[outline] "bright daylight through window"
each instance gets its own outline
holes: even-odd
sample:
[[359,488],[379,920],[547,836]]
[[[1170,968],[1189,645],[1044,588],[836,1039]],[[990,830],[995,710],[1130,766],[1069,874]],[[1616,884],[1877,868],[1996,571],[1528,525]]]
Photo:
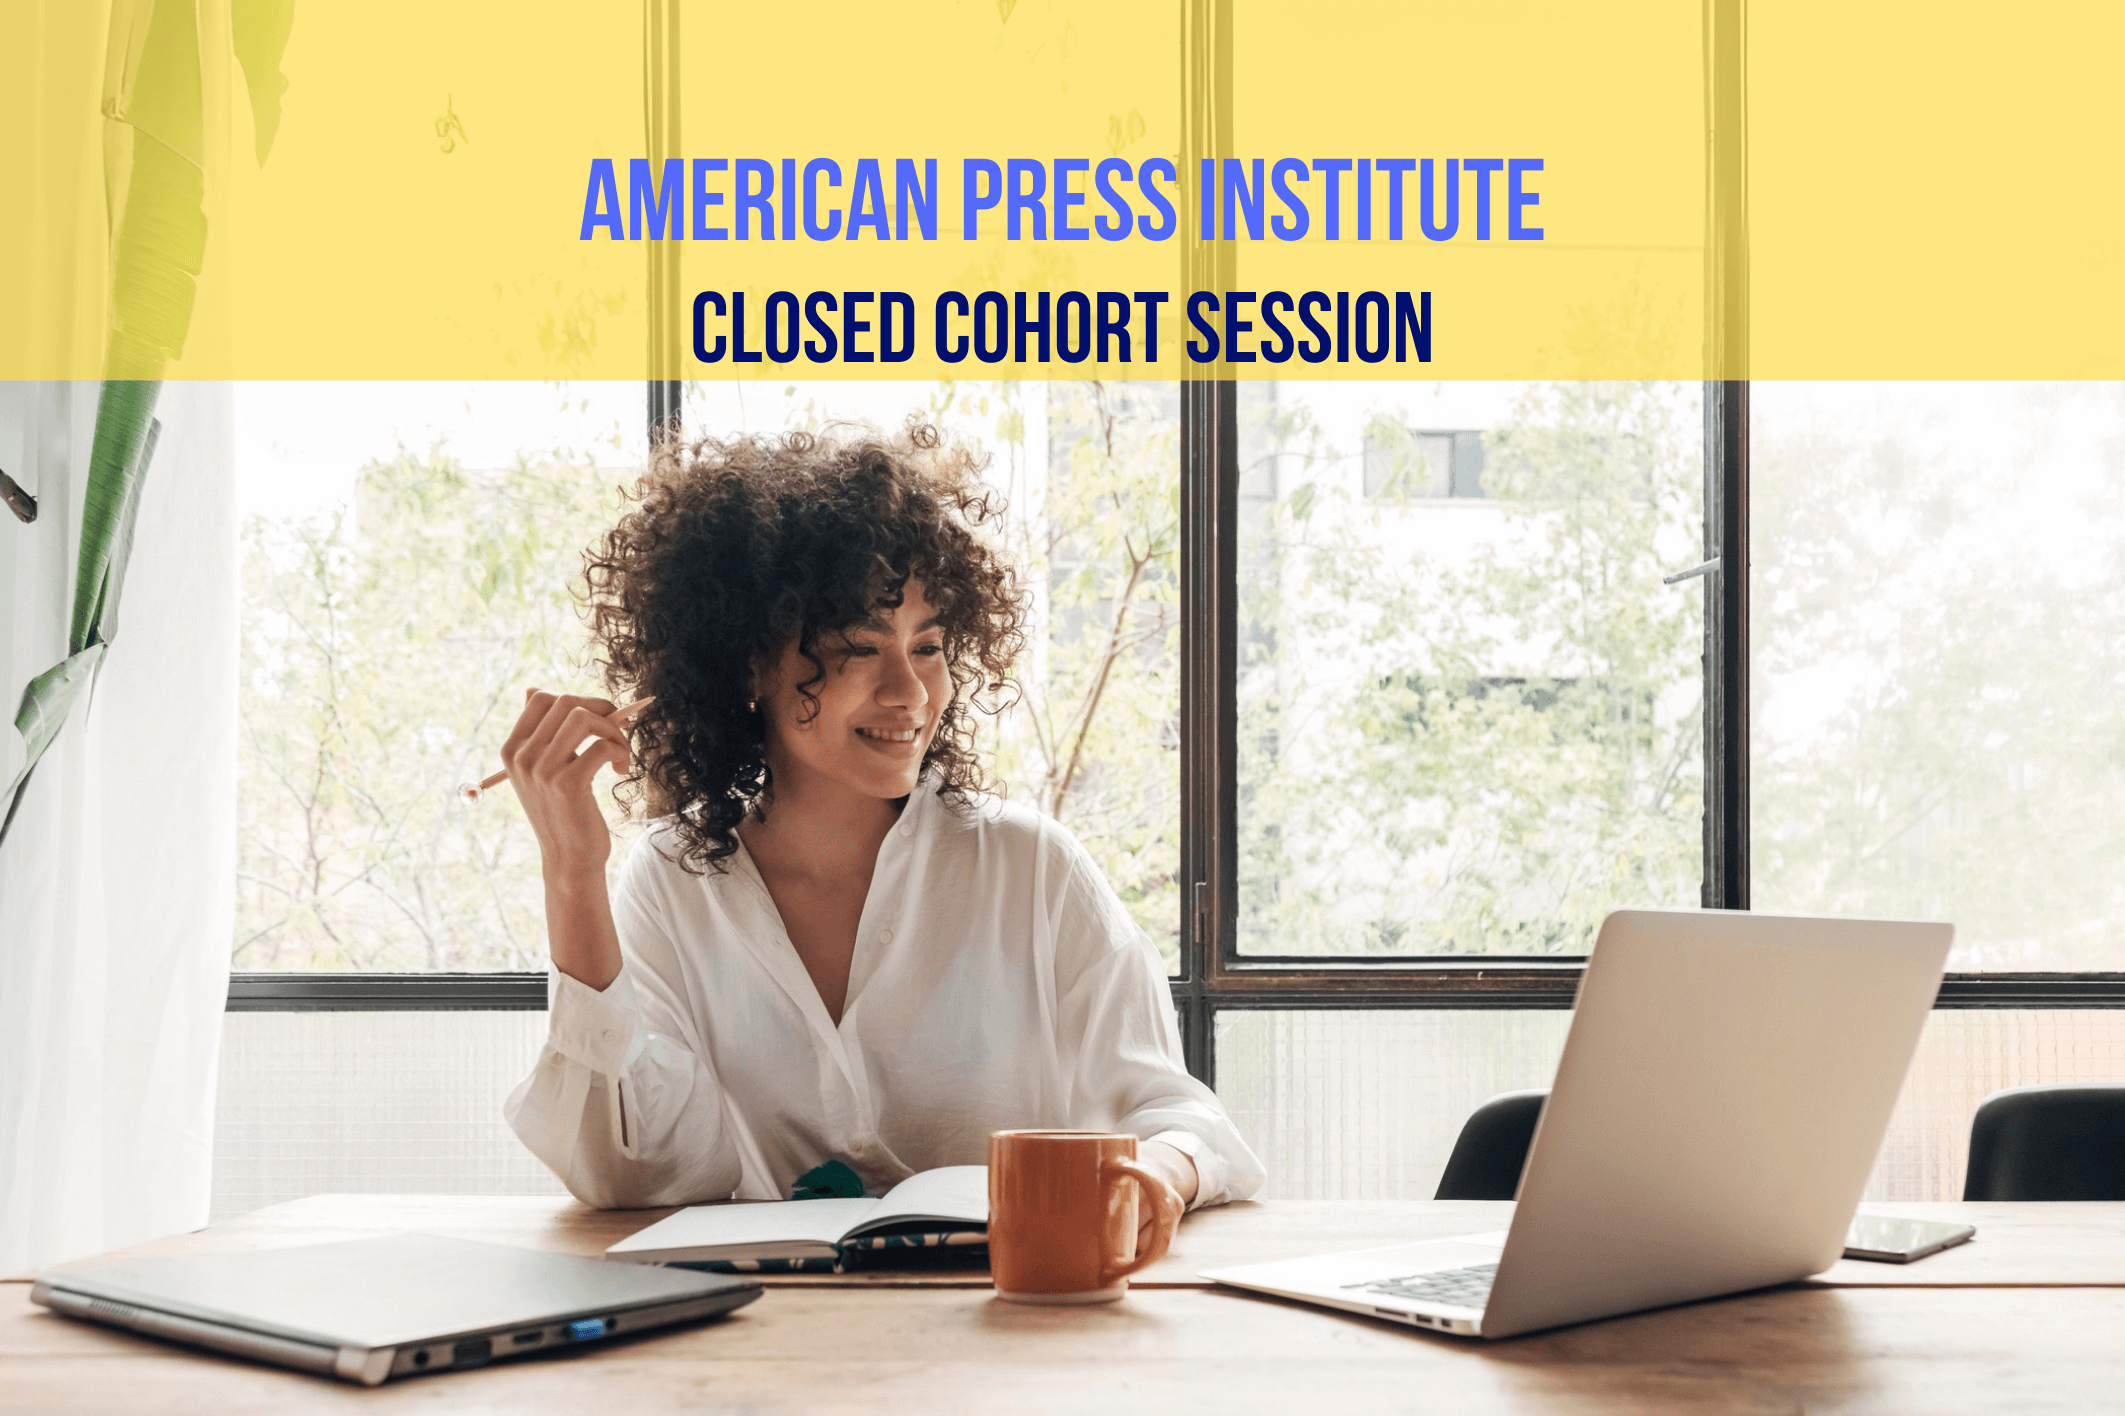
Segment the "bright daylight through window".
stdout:
[[1755,710],[1752,770],[1754,907],[1765,910],[1953,920],[1958,928],[1951,970],[2121,970],[2125,959],[2125,677],[2125,395],[2117,385],[1937,384],[1758,384],[1754,392],[1753,526]]
[[1261,955],[1584,954],[1603,914],[1620,902],[1681,906],[1699,902],[1702,789],[1702,593],[1695,581],[1664,585],[1663,576],[1698,560],[1702,531],[1701,418],[1697,385],[1344,384],[1241,384],[1238,721],[1241,951]]

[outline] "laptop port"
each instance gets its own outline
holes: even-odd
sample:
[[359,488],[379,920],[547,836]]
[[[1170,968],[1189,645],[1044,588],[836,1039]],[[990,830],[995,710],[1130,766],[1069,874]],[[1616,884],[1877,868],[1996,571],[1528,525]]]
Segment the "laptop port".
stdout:
[[581,1341],[603,1337],[608,1331],[607,1321],[601,1317],[570,1322],[566,1325],[565,1332],[570,1341]]
[[430,1361],[430,1354],[425,1350],[417,1350],[412,1357],[412,1362],[415,1367],[426,1367]]
[[542,1330],[531,1330],[515,1334],[512,1339],[513,1346],[526,1346],[535,1344],[541,1341],[544,1335]]
[[453,1350],[453,1364],[458,1366],[477,1365],[487,1362],[492,1357],[492,1343],[490,1339],[482,1338],[457,1343]]

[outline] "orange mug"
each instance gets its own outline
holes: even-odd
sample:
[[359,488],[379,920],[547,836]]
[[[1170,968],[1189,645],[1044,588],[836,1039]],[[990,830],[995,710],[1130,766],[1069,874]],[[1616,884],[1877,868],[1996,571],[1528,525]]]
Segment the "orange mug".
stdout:
[[1035,1305],[1109,1302],[1125,1295],[1128,1277],[1164,1256],[1172,1237],[1170,1229],[1154,1238],[1148,1253],[1135,1254],[1140,1197],[1154,1205],[1167,1184],[1137,1160],[1137,1137],[1089,1131],[1023,1130],[992,1132],[989,1151],[989,1257],[998,1298]]

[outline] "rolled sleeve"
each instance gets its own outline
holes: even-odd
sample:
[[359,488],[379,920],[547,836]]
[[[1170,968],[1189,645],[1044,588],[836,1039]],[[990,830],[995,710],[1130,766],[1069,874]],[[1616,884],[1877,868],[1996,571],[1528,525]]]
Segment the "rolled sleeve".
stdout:
[[549,974],[549,1046],[564,1057],[602,1076],[618,1076],[643,1050],[649,1035],[641,1017],[632,972],[624,964],[622,970],[602,992],[556,969]]
[[1222,1203],[1234,1197],[1229,1193],[1228,1180],[1229,1166],[1214,1145],[1196,1132],[1169,1128],[1148,1139],[1165,1144],[1188,1155],[1197,1172],[1197,1193],[1188,1205],[1191,1210]]
[[605,1208],[680,1204],[728,1198],[739,1182],[740,1167],[720,1089],[705,1057],[650,1027],[634,960],[602,991],[556,970],[550,976],[549,1032],[537,1064],[504,1105],[505,1117],[524,1143],[585,1203]]

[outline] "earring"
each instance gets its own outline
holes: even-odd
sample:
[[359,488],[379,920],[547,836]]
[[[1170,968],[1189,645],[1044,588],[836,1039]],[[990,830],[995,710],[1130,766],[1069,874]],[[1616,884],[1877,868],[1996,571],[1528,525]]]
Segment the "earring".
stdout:
[[757,712],[757,699],[749,699],[747,705],[747,710],[749,714]]

